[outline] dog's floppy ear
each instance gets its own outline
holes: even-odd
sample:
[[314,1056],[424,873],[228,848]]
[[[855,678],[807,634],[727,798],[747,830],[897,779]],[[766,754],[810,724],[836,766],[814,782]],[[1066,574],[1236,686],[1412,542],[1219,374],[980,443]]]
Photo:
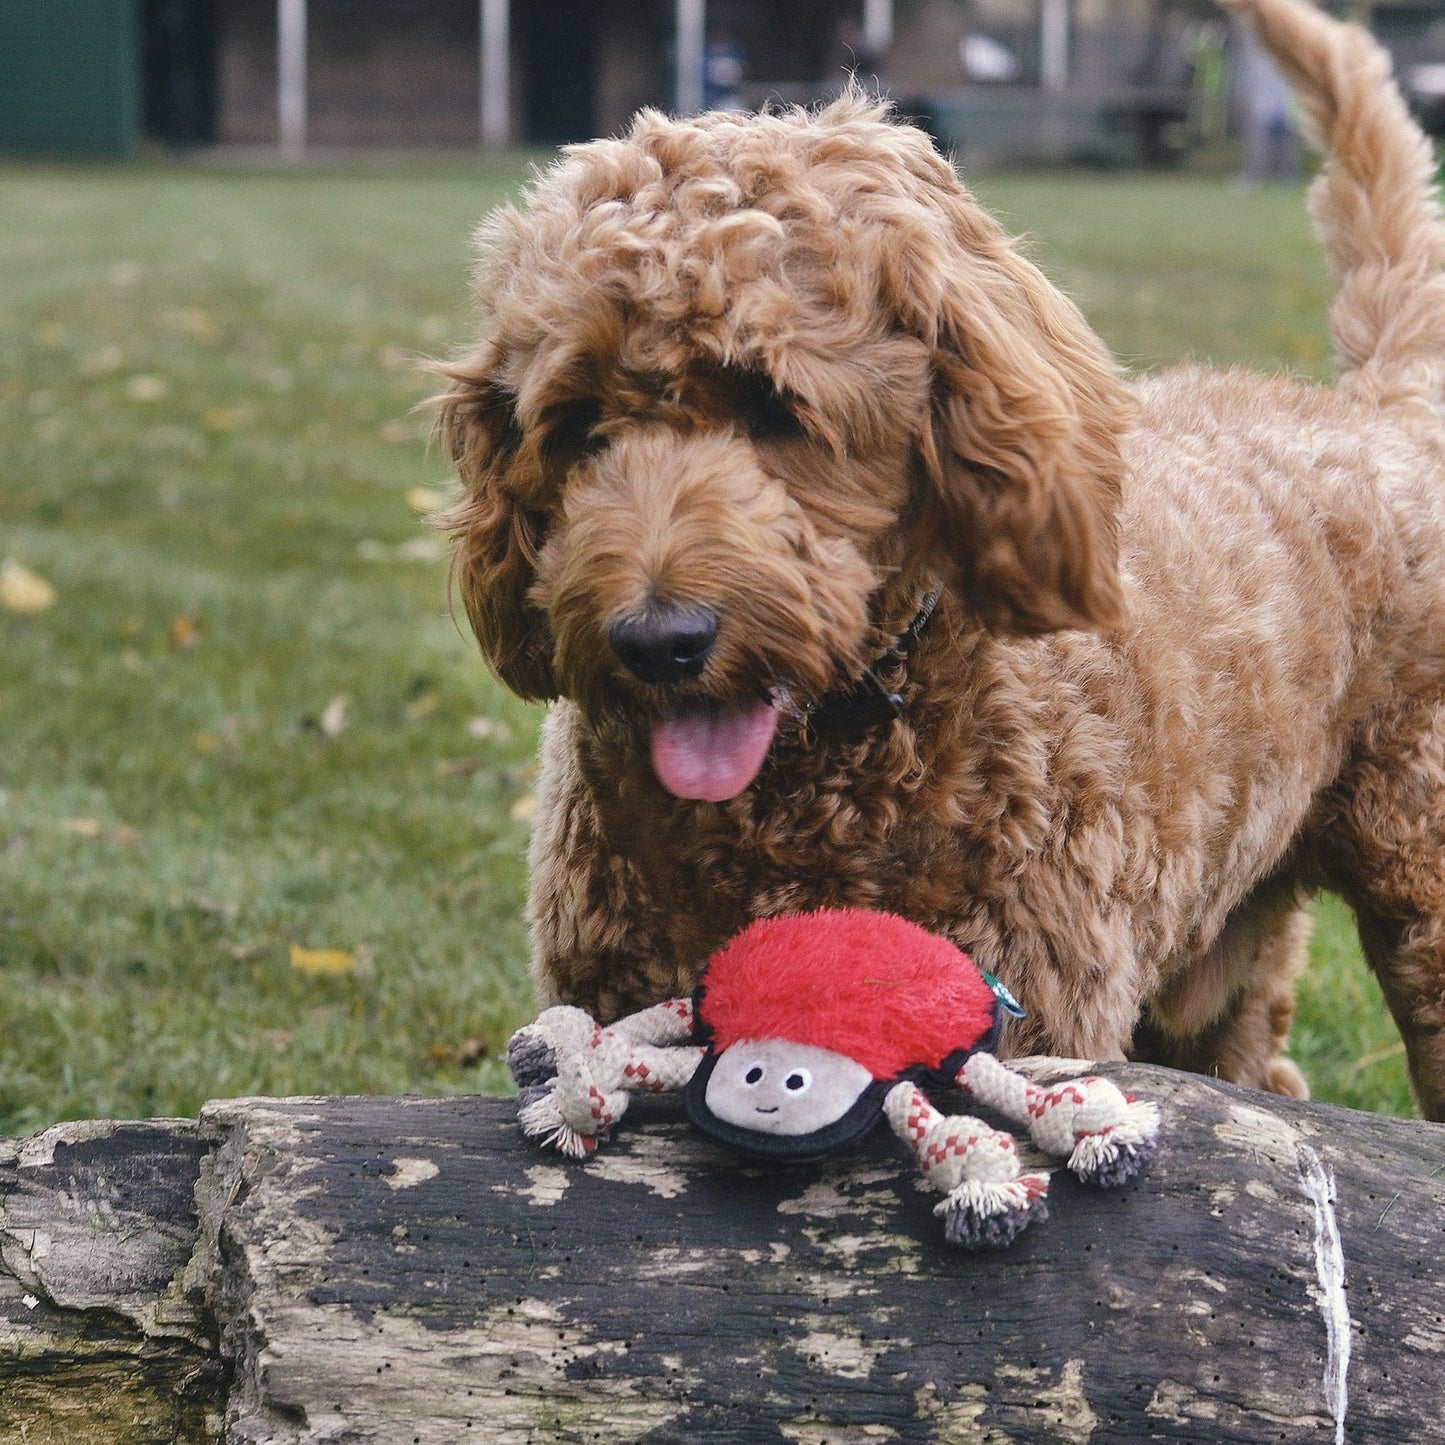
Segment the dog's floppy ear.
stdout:
[[536,493],[534,470],[520,458],[521,438],[511,394],[497,380],[501,349],[485,341],[474,354],[439,368],[451,384],[439,401],[438,428],[465,488],[465,495],[439,519],[453,537],[452,572],[485,660],[503,682],[524,700],[549,700],[558,694],[551,663],[553,643],[546,615],[528,599],[544,525],[541,515],[527,505]]
[[933,395],[920,449],[931,486],[927,523],[938,528],[954,571],[954,584],[983,624],[1000,631],[1028,635],[1060,628],[1099,626],[1118,616],[1121,603],[1117,564],[1117,514],[1123,471],[1118,439],[1131,418],[1131,403],[1108,352],[1073,305],[1018,253],[994,222],[962,192],[948,197],[949,253],[929,269],[938,288],[925,329],[933,351]]

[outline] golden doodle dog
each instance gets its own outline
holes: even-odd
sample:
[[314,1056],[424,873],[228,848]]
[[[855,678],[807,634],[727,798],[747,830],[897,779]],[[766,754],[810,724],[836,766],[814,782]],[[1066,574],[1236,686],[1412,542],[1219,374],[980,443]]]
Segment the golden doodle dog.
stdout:
[[448,368],[440,421],[466,490],[448,518],[461,594],[486,659],[522,698],[553,700],[544,728],[530,905],[539,990],[608,1019],[690,989],[706,956],[752,918],[828,905],[889,909],[950,937],[1008,984],[1029,1009],[1010,1047],[1097,1059],[1144,1057],[1295,1095],[1307,1091],[1285,1048],[1311,893],[1329,887],[1347,898],[1402,1035],[1423,1112],[1445,1118],[1445,236],[1431,184],[1432,158],[1371,38],[1295,0],[1236,0],[1291,77],[1326,161],[1310,202],[1339,286],[1331,317],[1341,373],[1334,387],[1192,367],[1128,382],[1078,312],[1017,249],[920,133],[856,92],[820,110],[673,119],[644,112],[625,137],[575,147],[487,227],[478,290],[490,329]]

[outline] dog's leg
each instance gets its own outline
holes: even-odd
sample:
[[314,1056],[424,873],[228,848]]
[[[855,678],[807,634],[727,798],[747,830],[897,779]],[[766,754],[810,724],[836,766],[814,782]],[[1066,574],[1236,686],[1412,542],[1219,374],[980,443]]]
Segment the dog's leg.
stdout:
[[1308,1098],[1308,1085],[1298,1067],[1284,1055],[1294,1014],[1294,981],[1304,963],[1311,921],[1292,882],[1276,881],[1262,887],[1234,913],[1211,948],[1172,979],[1147,1007],[1129,1051],[1132,1057],[1294,1097]]
[[1362,946],[1405,1043],[1411,1079],[1424,1117],[1445,1122],[1445,703],[1374,721],[1365,731],[1365,743],[1336,791],[1336,810],[1325,826],[1338,888],[1355,911]]

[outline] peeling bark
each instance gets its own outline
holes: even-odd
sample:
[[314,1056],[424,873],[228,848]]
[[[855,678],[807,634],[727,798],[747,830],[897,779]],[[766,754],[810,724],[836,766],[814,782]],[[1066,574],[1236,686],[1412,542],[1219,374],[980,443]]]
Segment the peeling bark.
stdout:
[[0,1440],[39,1445],[108,1445],[112,1442],[200,1442],[220,1439],[225,1405],[224,1373],[206,1294],[188,1272],[198,1229],[192,1192],[206,1148],[191,1120],[125,1124],[64,1124],[22,1143],[0,1142]]
[[[749,1168],[692,1134],[667,1103],[641,1107],[591,1161],[571,1165],[520,1138],[510,1102],[481,1099],[236,1100],[209,1105],[199,1124],[125,1125],[46,1153],[42,1142],[0,1149],[0,1438],[243,1442],[674,1441],[1423,1441],[1445,1416],[1445,1128],[1281,1100],[1166,1071],[1124,1065],[1108,1073],[1165,1104],[1165,1148],[1143,1181],[1106,1195],[1054,1175],[1050,1216],[1000,1253],[965,1255],[945,1245],[928,1195],[885,1134],[858,1152],[809,1166]],[[86,1192],[114,1190],[119,1164],[87,1165],[73,1151],[103,1147],[148,1157],[150,1222],[119,1229]],[[92,1400],[132,1387],[151,1403],[143,1426],[75,1430],[72,1368],[110,1370],[113,1385],[80,1390]],[[25,1241],[76,1227],[76,1219],[97,1221],[63,1270]]]

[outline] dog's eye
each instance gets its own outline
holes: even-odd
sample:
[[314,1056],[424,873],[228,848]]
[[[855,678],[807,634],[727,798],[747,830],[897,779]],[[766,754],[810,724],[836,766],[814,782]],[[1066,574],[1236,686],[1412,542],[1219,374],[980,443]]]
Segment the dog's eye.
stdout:
[[794,400],[779,390],[771,378],[761,373],[747,373],[737,379],[742,393],[740,411],[747,418],[749,434],[756,442],[779,442],[799,438],[807,432]]
[[546,430],[543,448],[547,457],[570,461],[600,451],[606,444],[606,438],[595,434],[595,430],[602,418],[601,404],[594,400],[574,404],[551,413],[545,421]]

